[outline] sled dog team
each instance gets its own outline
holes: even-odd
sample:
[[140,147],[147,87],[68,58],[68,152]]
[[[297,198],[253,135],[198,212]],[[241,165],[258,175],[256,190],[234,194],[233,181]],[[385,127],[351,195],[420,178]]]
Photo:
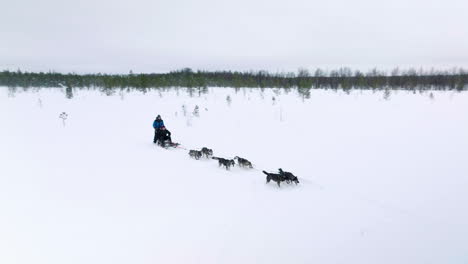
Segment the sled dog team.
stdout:
[[244,167],[253,168],[252,163],[246,159],[237,156],[233,159],[227,159],[213,156],[213,150],[205,147],[204,147],[200,150],[189,150],[189,156],[198,160],[202,157],[218,160],[219,167],[223,166],[228,170],[233,166],[235,165],[235,159],[237,159],[239,167]]
[[[252,163],[248,160],[244,158],[237,156],[233,159],[227,159],[213,156],[213,150],[206,147],[204,147],[200,150],[189,150],[189,156],[197,160],[203,157],[218,160],[219,167],[225,167],[227,171],[236,164],[235,159],[239,167],[248,168],[253,168]],[[296,186],[299,182],[298,178],[294,174],[290,172],[284,171],[279,167],[279,173],[270,173],[265,171],[261,171],[268,176],[266,176],[266,182],[275,181],[280,188],[281,182],[285,182],[288,184],[295,182]]]
[[[227,171],[236,164],[235,159],[239,167],[246,168],[253,168],[252,163],[248,160],[235,155],[234,159],[229,159],[218,157],[213,156],[213,150],[206,147],[204,147],[200,150],[189,150],[189,156],[197,160],[203,157],[209,159],[209,158],[213,159],[218,160],[219,167],[225,167]],[[171,138],[171,134],[166,128],[162,119],[160,115],[158,115],[153,123],[153,128],[155,129],[155,133],[153,143],[160,145],[160,146],[165,147],[169,144],[169,146],[178,146],[178,143],[173,143]],[[285,182],[289,184],[293,182],[297,185],[299,182],[298,178],[290,172],[283,171],[281,168],[277,171],[280,173],[270,173],[265,171],[261,171],[268,176],[266,176],[266,183],[272,181],[276,182],[279,188],[281,182]]]

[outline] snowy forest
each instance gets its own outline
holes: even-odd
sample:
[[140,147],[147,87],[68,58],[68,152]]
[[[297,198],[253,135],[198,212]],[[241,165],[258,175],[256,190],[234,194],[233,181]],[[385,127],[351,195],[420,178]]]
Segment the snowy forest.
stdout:
[[468,83],[468,71],[462,68],[454,68],[450,70],[417,70],[413,68],[402,70],[396,68],[389,73],[375,68],[367,72],[345,68],[329,71],[318,69],[311,73],[308,69],[301,68],[295,73],[271,73],[267,71],[250,71],[246,72],[228,71],[195,71],[189,68],[163,73],[136,74],[131,71],[127,74],[81,74],[71,73],[65,74],[54,72],[25,72],[20,70],[0,72],[0,86],[15,87],[95,87],[116,88],[128,87],[141,88],[164,87],[239,87],[262,88],[266,87],[277,88],[319,88],[342,89],[382,89],[409,90],[413,89],[434,90],[465,90]]

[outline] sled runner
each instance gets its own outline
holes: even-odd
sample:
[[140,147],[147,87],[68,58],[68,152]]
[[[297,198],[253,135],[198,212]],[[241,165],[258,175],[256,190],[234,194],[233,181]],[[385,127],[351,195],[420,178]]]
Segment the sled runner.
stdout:
[[180,143],[170,142],[172,141],[167,140],[165,141],[157,144],[160,146],[167,149],[170,148],[176,148],[180,146]]

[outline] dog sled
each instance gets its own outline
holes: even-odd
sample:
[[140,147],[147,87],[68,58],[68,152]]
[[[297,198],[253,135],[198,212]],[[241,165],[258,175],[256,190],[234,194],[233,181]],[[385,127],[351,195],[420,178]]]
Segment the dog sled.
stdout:
[[159,146],[165,148],[165,149],[174,148],[179,148],[181,144],[180,143],[176,143],[169,140],[164,140],[166,141],[158,142],[158,144]]

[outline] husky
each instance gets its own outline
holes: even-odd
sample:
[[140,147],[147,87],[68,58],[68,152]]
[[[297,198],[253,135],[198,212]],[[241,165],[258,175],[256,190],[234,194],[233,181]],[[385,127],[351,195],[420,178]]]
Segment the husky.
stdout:
[[296,176],[290,172],[287,172],[283,171],[280,167],[279,170],[279,174],[283,176],[288,184],[292,182],[295,182],[296,184],[296,186],[299,182],[297,176]]
[[189,156],[196,159],[197,160],[199,160],[202,156],[202,152],[197,150],[189,150]]
[[207,158],[212,157],[213,155],[213,150],[205,147],[204,146],[201,150],[202,154]]
[[278,187],[280,187],[280,184],[281,182],[286,180],[284,176],[280,174],[273,173],[269,173],[265,171],[262,171],[263,173],[267,175],[266,178],[266,183],[268,183],[272,180],[277,183]]
[[223,166],[228,170],[230,169],[230,167],[235,165],[235,161],[232,159],[227,159],[216,157],[212,157],[212,159],[218,160],[218,163],[220,167]]
[[238,156],[237,156],[233,159],[237,159],[237,165],[238,163],[239,167],[242,167],[253,168],[253,167],[252,163],[248,160],[240,157]]

